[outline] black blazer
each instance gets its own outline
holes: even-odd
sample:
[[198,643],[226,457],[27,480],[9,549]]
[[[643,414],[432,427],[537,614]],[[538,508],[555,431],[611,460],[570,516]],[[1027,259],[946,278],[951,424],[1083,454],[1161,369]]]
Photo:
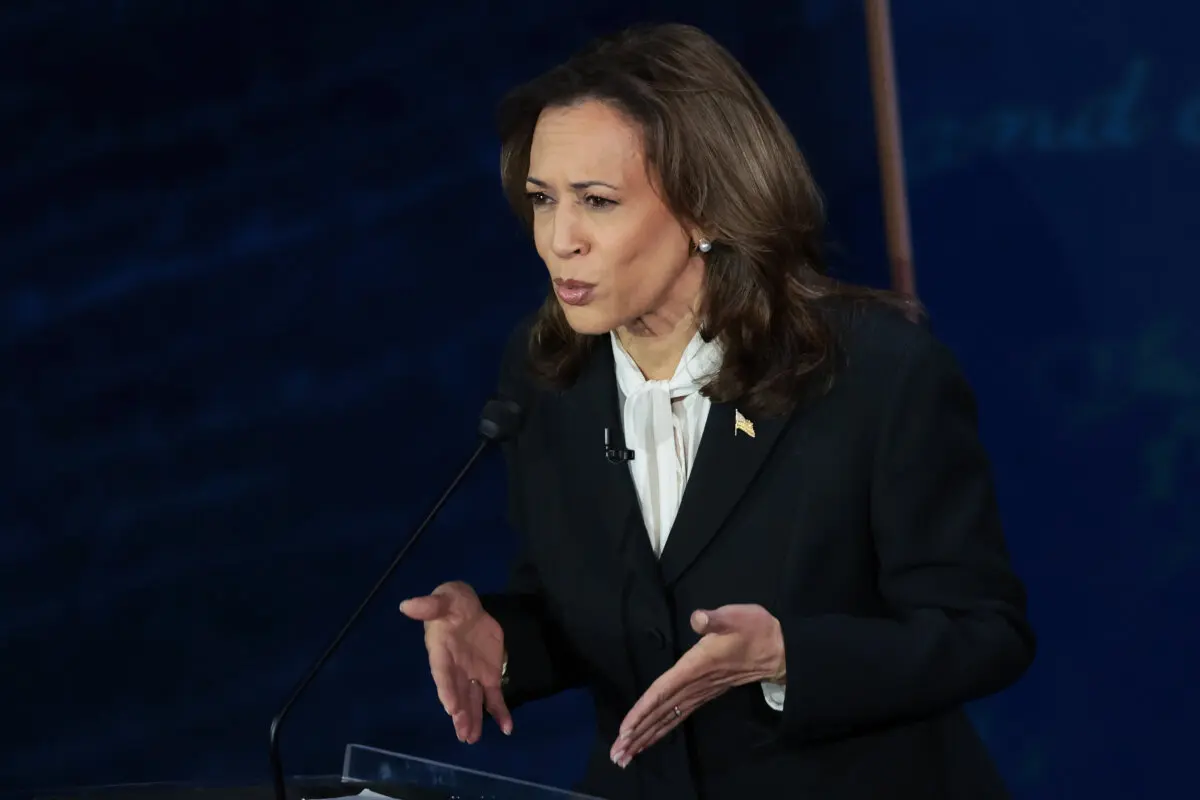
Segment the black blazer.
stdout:
[[[962,705],[1011,685],[1030,665],[1036,644],[1025,614],[1025,591],[1009,566],[987,457],[977,436],[974,398],[951,353],[924,328],[886,309],[829,312],[842,341],[842,363],[831,390],[777,419],[743,412],[754,423],[756,437],[734,432],[735,404],[713,404],[676,521],[660,559],[653,555],[627,466],[605,460],[603,430],[621,431],[611,347],[602,340],[575,385],[562,392],[537,387],[527,374],[528,319],[512,335],[502,367],[501,390],[519,397],[527,410],[523,430],[506,449],[510,481],[510,516],[524,547],[508,592],[482,599],[504,630],[509,659],[506,695],[512,707],[571,687],[586,686],[594,698],[598,735],[580,791],[615,800],[741,800],[747,797],[987,800],[1009,796]],[[738,687],[699,709],[675,732],[620,769],[607,759],[621,720],[649,685],[699,639],[688,623],[692,610],[736,603],[759,603],[783,622],[788,691],[782,713],[768,707],[758,684]]]

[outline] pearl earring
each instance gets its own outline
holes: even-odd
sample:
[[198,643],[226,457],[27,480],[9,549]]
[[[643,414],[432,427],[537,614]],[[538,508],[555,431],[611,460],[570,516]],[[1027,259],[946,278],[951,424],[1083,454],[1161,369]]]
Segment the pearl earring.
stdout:
[[697,244],[697,249],[702,253],[708,253],[712,248],[712,244],[709,240],[705,238],[701,238]]

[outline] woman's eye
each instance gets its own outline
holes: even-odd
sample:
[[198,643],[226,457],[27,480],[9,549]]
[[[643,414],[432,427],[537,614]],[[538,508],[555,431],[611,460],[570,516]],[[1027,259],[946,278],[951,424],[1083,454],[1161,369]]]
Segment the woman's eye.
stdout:
[[592,195],[585,196],[585,203],[590,206],[598,209],[607,208],[616,205],[615,201],[603,197]]
[[[603,197],[595,195],[587,195],[582,198],[582,202],[587,206],[595,210],[607,209],[613,206],[617,205],[616,201]],[[532,206],[536,207],[548,205],[555,201],[544,192],[540,191],[532,191],[525,194]]]

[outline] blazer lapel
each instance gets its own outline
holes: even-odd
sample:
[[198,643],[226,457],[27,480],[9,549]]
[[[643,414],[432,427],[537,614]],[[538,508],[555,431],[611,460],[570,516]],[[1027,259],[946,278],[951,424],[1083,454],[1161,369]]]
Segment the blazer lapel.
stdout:
[[736,406],[728,403],[714,403],[711,408],[679,510],[660,559],[662,579],[669,587],[698,556],[721,527],[764,463],[790,417],[751,417],[740,427]]
[[652,571],[657,582],[657,565],[641,515],[633,480],[626,462],[610,463],[604,454],[604,430],[608,429],[613,447],[624,446],[624,438],[612,352],[607,340],[603,338],[597,341],[588,363],[574,385],[563,393],[559,429],[568,454],[565,464],[571,472],[572,495],[579,498],[580,506],[571,517],[582,528],[596,530],[599,542],[608,552],[619,554],[626,563],[647,574]]

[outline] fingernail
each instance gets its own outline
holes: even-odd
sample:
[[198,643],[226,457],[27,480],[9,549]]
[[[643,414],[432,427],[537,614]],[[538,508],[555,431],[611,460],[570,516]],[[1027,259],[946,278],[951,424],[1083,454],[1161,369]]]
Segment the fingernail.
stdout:
[[623,769],[625,769],[631,761],[631,757],[627,755],[623,755],[621,760],[619,761],[618,766]]
[[621,749],[611,755],[611,759],[614,764],[624,768],[624,764],[621,763],[625,756],[624,752]]
[[511,723],[505,723],[502,727],[502,731],[506,736],[511,735],[513,727]]
[[695,616],[696,622],[699,627],[706,627],[708,623],[708,615],[702,612],[697,612]]

